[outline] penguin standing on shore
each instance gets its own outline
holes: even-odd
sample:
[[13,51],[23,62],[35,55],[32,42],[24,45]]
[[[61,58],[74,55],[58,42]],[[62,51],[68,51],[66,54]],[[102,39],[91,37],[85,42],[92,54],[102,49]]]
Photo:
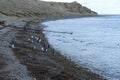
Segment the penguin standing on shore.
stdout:
[[42,41],[40,37],[37,37],[36,40],[39,44],[41,41]]
[[11,48],[15,48],[15,45],[13,44],[12,43]]
[[33,39],[35,37],[31,35],[31,39]]

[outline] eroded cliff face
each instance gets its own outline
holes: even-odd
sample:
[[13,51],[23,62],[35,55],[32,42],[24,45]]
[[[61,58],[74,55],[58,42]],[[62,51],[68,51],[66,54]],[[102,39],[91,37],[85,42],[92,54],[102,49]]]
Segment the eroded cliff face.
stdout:
[[59,9],[64,10],[65,13],[66,11],[65,15],[97,15],[97,13],[93,11],[88,8],[83,6],[80,4],[76,2],[68,3],[52,3],[52,2],[48,4],[52,4],[50,5]]
[[26,17],[57,17],[72,16],[87,15],[97,15],[97,13],[93,11],[92,11],[89,9],[76,2],[68,3],[52,2],[47,2],[35,0],[0,0],[0,14],[8,16]]

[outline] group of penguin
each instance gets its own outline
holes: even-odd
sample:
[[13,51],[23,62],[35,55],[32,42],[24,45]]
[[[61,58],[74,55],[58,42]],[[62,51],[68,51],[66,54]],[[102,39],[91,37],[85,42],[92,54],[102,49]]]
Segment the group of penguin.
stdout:
[[[49,45],[39,37],[35,36],[33,36],[31,35],[29,39],[28,37],[28,41],[30,41],[32,43],[36,41],[38,43],[40,43],[41,47],[41,49],[40,49],[42,53],[44,53],[48,51]],[[13,44],[10,45],[12,46],[10,47],[15,48],[15,45]],[[31,49],[35,50],[36,48],[36,46],[32,46],[34,47]]]

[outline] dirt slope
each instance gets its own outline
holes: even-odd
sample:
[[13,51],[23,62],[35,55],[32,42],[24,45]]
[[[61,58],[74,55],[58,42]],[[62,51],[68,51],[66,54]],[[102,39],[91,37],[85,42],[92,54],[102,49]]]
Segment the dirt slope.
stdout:
[[35,0],[0,0],[0,14],[8,16],[26,17],[36,17],[34,16],[41,17],[54,17],[69,16],[87,15],[96,15],[97,13],[85,7],[84,7],[80,4],[76,2],[69,3],[65,3],[51,2],[46,2]]

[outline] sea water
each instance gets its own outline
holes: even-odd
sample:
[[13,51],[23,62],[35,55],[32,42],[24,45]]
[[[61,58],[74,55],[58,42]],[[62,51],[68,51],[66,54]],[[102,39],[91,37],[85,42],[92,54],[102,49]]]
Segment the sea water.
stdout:
[[[86,17],[71,19],[67,19],[52,21],[44,22],[43,25],[48,26],[43,29],[48,30],[50,30],[45,32],[46,36],[47,37],[50,44],[57,50],[61,52],[61,53],[69,58],[75,62],[79,65],[90,69],[94,72],[100,75],[105,77],[109,80],[120,80],[120,16],[116,15],[117,16],[106,16],[90,17]],[[60,33],[59,33],[59,32],[72,32],[74,34]],[[57,33],[56,31],[59,31]],[[54,32],[51,32],[52,31]]]

